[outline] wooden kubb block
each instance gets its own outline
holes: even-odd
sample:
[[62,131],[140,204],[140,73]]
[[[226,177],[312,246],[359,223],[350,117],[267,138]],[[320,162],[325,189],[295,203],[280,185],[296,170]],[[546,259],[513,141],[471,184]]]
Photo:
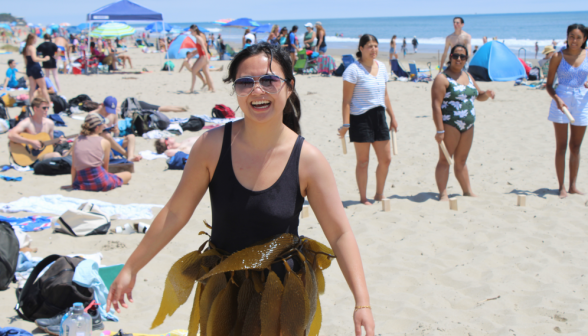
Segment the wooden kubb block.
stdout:
[[458,206],[457,199],[455,198],[450,198],[449,201],[450,210],[458,211]]
[[382,201],[382,211],[387,212],[391,211],[391,204],[389,199],[385,199],[383,200]]
[[518,195],[517,198],[517,205],[523,207],[521,206],[526,206],[526,196],[524,195]]

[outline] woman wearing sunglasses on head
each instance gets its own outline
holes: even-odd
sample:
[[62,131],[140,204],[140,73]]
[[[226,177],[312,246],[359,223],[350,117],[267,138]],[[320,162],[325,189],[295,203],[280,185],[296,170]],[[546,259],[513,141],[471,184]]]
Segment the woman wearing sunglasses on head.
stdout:
[[349,130],[350,141],[354,143],[357,157],[356,168],[356,177],[360,195],[360,202],[366,205],[371,205],[367,198],[368,167],[370,147],[373,146],[378,160],[378,165],[376,171],[376,192],[373,200],[379,201],[384,198],[384,186],[391,160],[390,145],[390,129],[386,120],[386,112],[390,117],[390,127],[397,131],[398,126],[391,105],[386,85],[388,74],[384,64],[376,59],[378,55],[378,42],[375,36],[366,33],[360,39],[358,50],[356,54],[358,60],[347,67],[343,75],[343,104],[342,108],[343,124],[339,129],[339,137],[344,138],[347,131]]
[[[455,45],[451,50],[450,58],[447,69],[436,77],[432,89],[432,103],[433,117],[437,132],[434,139],[439,143],[444,142],[451,157],[453,157],[455,175],[463,191],[463,195],[475,197],[470,184],[466,162],[473,140],[475,115],[474,100],[485,101],[489,98],[494,99],[495,94],[492,90],[481,91],[472,77],[463,69],[468,59],[468,53],[466,47],[462,45]],[[450,165],[439,148],[439,160],[436,167],[435,176],[439,192],[439,200],[448,201],[447,185]]]
[[[580,149],[588,122],[588,51],[585,50],[588,37],[588,30],[583,24],[571,24],[567,30],[567,48],[551,57],[547,79],[546,91],[553,99],[550,107],[548,119],[554,123],[556,143],[556,154],[555,159],[557,176],[559,184],[559,194],[561,198],[566,197],[568,192],[572,194],[584,194],[575,186],[580,162]],[[570,151],[569,167],[570,171],[569,192],[564,186],[566,149],[568,145],[568,123],[571,123],[569,145]],[[564,107],[568,109],[575,120],[572,124],[566,115],[562,112]],[[553,89],[553,84],[557,75],[559,82],[557,89]]]
[[[181,180],[173,196],[161,211],[111,287],[106,309],[112,304],[118,312],[121,305],[126,308],[124,294],[132,303],[131,294],[137,274],[186,224],[206,192],[210,194],[212,214],[212,231],[208,242],[173,265],[167,279],[161,306],[153,326],[159,325],[187,299],[197,279],[196,297],[189,325],[189,335],[195,335],[199,328],[201,335],[318,335],[321,316],[318,295],[325,287],[322,271],[329,266],[334,252],[355,299],[354,321],[356,335],[360,335],[362,325],[370,336],[374,336],[374,324],[359,250],[342,205],[331,168],[322,154],[300,136],[301,103],[295,89],[295,81],[288,52],[281,47],[262,42],[240,52],[232,60],[226,82],[231,83],[245,119],[209,131],[201,136],[193,146]],[[333,250],[311,239],[298,235],[299,216],[306,196]]]

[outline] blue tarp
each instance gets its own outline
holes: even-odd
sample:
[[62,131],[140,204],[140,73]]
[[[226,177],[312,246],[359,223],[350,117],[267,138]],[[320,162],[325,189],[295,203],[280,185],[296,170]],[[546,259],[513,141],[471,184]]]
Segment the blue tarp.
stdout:
[[259,26],[252,29],[252,32],[257,33],[270,33],[273,26],[272,24],[263,24]]
[[523,66],[517,57],[507,46],[500,42],[496,41],[490,41],[482,46],[476,53],[472,59],[469,66],[468,72],[473,76],[475,80],[482,81],[513,81],[522,78],[526,78],[526,73]]
[[162,14],[149,9],[127,0],[120,0],[122,1],[112,3],[87,14],[87,21],[116,21],[120,20],[137,21],[163,21],[163,17]]
[[145,27],[145,30],[151,32],[161,32],[164,30],[168,32],[172,30],[172,26],[169,25],[169,24],[161,22],[153,22]]

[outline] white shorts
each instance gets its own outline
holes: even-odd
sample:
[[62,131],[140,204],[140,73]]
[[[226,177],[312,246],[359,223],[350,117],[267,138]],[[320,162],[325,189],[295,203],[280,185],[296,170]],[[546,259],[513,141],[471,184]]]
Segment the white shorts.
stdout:
[[[588,126],[588,96],[587,94],[588,90],[583,86],[579,88],[575,88],[559,85],[556,89],[557,94],[567,106],[570,113],[574,118],[576,122],[571,125],[578,126]],[[570,121],[564,113],[557,108],[557,103],[553,100],[552,101],[549,112],[548,120],[557,123],[570,123]]]

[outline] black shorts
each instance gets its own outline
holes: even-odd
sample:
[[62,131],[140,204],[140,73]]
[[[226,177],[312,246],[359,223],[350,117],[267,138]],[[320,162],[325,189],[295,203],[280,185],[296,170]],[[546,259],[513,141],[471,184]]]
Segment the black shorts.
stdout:
[[149,110],[158,111],[160,106],[150,104],[143,101],[139,101],[140,106],[142,110]]
[[27,66],[26,73],[27,76],[29,77],[33,77],[34,80],[39,79],[44,77],[41,67],[39,63],[35,63],[31,66]]
[[372,143],[376,141],[390,141],[390,132],[389,127],[386,121],[385,112],[385,108],[381,106],[376,107],[371,109],[360,115],[350,115],[350,123],[349,136],[351,142],[368,143]]

